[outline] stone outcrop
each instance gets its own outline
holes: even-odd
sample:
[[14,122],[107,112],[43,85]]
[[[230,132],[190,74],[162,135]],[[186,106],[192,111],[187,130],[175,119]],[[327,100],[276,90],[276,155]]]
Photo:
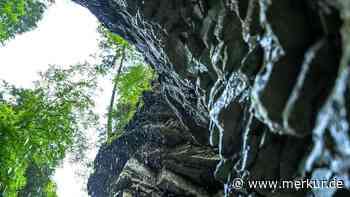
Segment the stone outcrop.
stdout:
[[160,93],[155,91],[151,93],[145,93],[144,98],[144,103],[126,129],[126,133],[109,145],[104,145],[100,150],[96,158],[95,165],[95,171],[89,180],[88,188],[92,196],[123,196],[210,196],[222,190],[220,183],[213,177],[213,173],[220,159],[216,151],[209,146],[198,144],[194,138],[182,127],[176,116],[167,104]]
[[243,188],[238,190],[232,187],[232,180],[238,177],[247,180],[320,178],[325,179],[338,178],[343,179],[349,189],[350,148],[349,125],[350,96],[349,92],[350,58],[350,4],[348,0],[322,0],[308,1],[286,0],[280,1],[256,0],[74,0],[78,3],[88,8],[103,24],[135,45],[157,72],[159,84],[152,93],[146,93],[144,97],[145,103],[125,130],[125,134],[111,144],[102,147],[95,161],[95,171],[89,179],[89,193],[94,197],[119,196],[220,196],[224,195],[261,196],[306,196],[312,193],[326,196],[349,195],[348,190],[276,190]]

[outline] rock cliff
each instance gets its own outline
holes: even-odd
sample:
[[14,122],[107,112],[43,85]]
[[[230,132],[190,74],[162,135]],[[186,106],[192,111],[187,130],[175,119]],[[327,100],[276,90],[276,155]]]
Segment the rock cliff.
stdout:
[[[350,184],[349,174],[350,164],[349,114],[350,106],[350,0],[286,0],[282,1],[260,0],[74,0],[91,11],[106,27],[133,43],[160,76],[152,92],[145,93],[143,105],[125,130],[125,134],[112,143],[101,148],[95,160],[95,171],[89,179],[88,187],[91,197],[128,196],[308,196],[348,196]],[[287,180],[311,178],[328,180],[335,178],[343,180],[347,189],[253,189],[245,185],[239,189],[232,187],[236,177],[246,180]]]

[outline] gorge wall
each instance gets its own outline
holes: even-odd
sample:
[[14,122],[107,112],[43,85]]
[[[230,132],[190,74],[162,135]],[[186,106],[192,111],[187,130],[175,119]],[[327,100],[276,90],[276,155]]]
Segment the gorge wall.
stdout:
[[[105,26],[135,45],[138,50],[143,53],[147,62],[154,67],[159,76],[153,91],[145,93],[143,99],[145,104],[140,108],[133,119],[125,129],[125,134],[112,143],[101,148],[95,160],[95,170],[88,182],[89,194],[93,197],[126,196],[307,196],[349,196],[350,141],[349,137],[350,83],[350,0],[285,0],[281,1],[273,0],[73,0],[91,11]],[[335,178],[343,180],[347,189],[290,190],[282,189],[252,189],[246,185],[238,189],[232,186],[236,177],[245,180],[287,180],[311,178],[328,180]]]

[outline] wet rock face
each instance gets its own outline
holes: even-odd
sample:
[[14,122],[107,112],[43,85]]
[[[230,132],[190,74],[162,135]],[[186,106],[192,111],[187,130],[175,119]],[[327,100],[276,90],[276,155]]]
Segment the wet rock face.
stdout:
[[[112,144],[101,149],[95,163],[96,170],[89,180],[89,192],[95,196],[112,196],[117,194],[129,196],[220,196],[222,191],[227,195],[238,193],[246,197],[251,194],[266,196],[305,196],[320,191],[288,191],[252,189],[246,188],[239,190],[232,189],[231,181],[237,177],[245,179],[288,179],[317,177],[338,178],[345,180],[348,188],[350,184],[348,176],[350,152],[349,127],[350,23],[350,4],[348,0],[324,0],[310,1],[286,0],[282,1],[252,0],[74,0],[89,9],[109,28],[134,44],[159,74],[159,93],[152,93],[152,103],[146,95],[144,106],[126,129],[126,134]],[[329,190],[323,194],[327,196],[344,194],[347,190],[338,191]],[[146,115],[148,110],[152,110],[152,115]]]
[[217,153],[210,147],[198,144],[193,138],[191,134],[181,127],[179,121],[160,93],[154,92],[145,94],[143,98],[145,103],[143,107],[139,109],[134,118],[126,129],[126,133],[111,144],[103,146],[100,150],[94,163],[95,171],[90,177],[88,187],[90,195],[94,197],[135,196],[209,196],[221,190],[221,184],[214,178],[212,173],[215,169],[216,165],[220,160]]

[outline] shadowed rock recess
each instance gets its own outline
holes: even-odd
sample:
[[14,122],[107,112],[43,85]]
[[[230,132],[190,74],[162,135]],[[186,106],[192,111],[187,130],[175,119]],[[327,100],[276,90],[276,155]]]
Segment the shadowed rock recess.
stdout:
[[[239,196],[349,196],[350,180],[349,176],[350,162],[349,116],[350,104],[350,0],[150,0],[74,0],[87,8],[108,28],[134,44],[144,55],[147,62],[154,67],[159,76],[153,91],[143,94],[144,105],[139,108],[134,118],[125,129],[125,134],[108,145],[103,145],[95,159],[95,170],[89,179],[88,190],[91,197],[167,196],[200,197]],[[241,189],[234,188],[232,183],[235,178],[246,180],[287,180],[312,178],[320,180],[342,179],[345,184],[345,189],[269,189],[249,188],[246,183]]]

